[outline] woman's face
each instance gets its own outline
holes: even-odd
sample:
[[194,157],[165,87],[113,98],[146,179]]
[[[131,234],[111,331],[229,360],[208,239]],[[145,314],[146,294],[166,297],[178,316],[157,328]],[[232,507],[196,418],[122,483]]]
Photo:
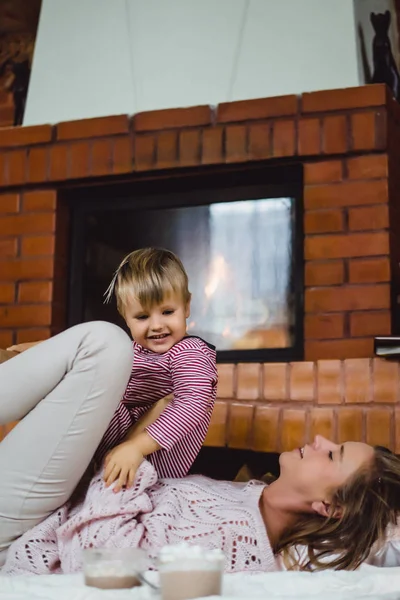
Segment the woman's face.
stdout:
[[289,452],[282,453],[280,457],[281,478],[304,502],[329,502],[332,490],[341,486],[358,470],[372,460],[374,453],[373,447],[362,442],[346,442],[342,444],[336,444],[321,436],[317,435],[313,443]]

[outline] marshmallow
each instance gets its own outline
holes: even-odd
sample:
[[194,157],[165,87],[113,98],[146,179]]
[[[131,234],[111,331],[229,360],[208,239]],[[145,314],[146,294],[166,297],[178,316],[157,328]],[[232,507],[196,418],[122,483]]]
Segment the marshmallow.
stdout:
[[185,542],[177,544],[165,546],[160,550],[159,559],[162,570],[188,570],[192,569],[197,570],[216,570],[220,569],[225,557],[221,549],[209,549],[196,545],[191,545]]

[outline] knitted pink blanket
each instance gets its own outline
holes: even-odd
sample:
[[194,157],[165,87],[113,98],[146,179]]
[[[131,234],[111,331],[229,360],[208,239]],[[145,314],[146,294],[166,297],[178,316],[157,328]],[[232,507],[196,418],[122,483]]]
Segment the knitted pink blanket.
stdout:
[[67,503],[13,543],[9,550],[2,574],[31,574],[72,573],[82,570],[82,549],[94,547],[140,547],[146,550],[150,558],[154,560],[160,548],[167,544],[185,541],[211,548],[221,548],[226,554],[226,571],[267,571],[277,569],[258,506],[264,485],[254,481],[245,485],[218,481],[199,476],[158,481],[155,469],[145,461],[140,468],[133,488],[117,493],[104,486],[101,472],[93,478],[83,501],[74,506]]

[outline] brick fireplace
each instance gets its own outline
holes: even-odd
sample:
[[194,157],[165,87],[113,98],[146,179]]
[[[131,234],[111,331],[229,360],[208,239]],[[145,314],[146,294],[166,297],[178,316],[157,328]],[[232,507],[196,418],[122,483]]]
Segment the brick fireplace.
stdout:
[[400,291],[400,221],[398,195],[400,191],[400,109],[383,85],[362,87],[222,104],[214,109],[207,106],[142,113],[131,118],[125,115],[31,127],[0,129],[0,347],[47,337],[65,328],[70,248],[68,195],[88,186],[147,180],[229,164],[258,163],[268,166],[302,165],[304,181],[304,361],[289,363],[257,363],[221,364],[218,400],[206,444],[274,452],[300,445],[316,431],[338,440],[353,438],[386,445],[400,453],[399,364],[373,358],[373,336],[399,333],[398,298]]

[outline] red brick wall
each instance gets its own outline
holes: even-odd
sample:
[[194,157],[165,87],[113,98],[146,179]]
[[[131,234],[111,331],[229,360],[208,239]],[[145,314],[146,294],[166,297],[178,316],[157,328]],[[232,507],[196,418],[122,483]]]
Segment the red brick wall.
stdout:
[[[368,87],[304,94],[302,98],[291,96],[221,104],[214,113],[208,106],[142,113],[131,119],[124,115],[48,126],[0,129],[0,186],[4,196],[0,200],[0,245],[5,249],[0,267],[2,344],[35,336],[35,328],[50,330],[54,325],[54,302],[49,283],[53,282],[54,252],[50,236],[59,238],[61,229],[56,230],[55,219],[58,188],[75,180],[83,184],[116,175],[134,177],[136,172],[148,171],[152,177],[161,169],[264,160],[280,163],[300,161],[304,164],[305,246],[305,359],[365,357],[373,355],[373,335],[391,333],[390,296],[389,204],[388,157],[388,123],[395,112],[383,86]],[[38,285],[36,298],[42,301],[34,310],[23,286],[33,282]],[[39,192],[53,190],[52,202],[29,201],[31,191]],[[398,189],[393,168],[391,190]]]
[[[330,360],[284,364],[260,364],[219,365],[218,397],[205,445],[215,447],[228,447],[236,449],[249,449],[260,452],[280,452],[302,446],[318,433],[340,443],[347,440],[362,441],[370,444],[385,445],[400,455],[400,363],[376,359],[348,359],[344,361]],[[0,427],[0,440],[15,425]]]
[[45,339],[65,326],[65,298],[67,271],[66,264],[67,250],[65,231],[68,225],[68,217],[57,202],[57,195],[55,189],[29,190],[23,193],[11,192],[1,195],[0,206],[0,325],[0,346],[6,348],[9,344]]
[[305,273],[305,317],[306,359],[372,356],[372,339],[373,335],[382,335],[391,333],[389,238],[387,163],[387,154],[369,155],[347,158],[343,161],[332,161],[307,165],[305,169]]
[[[373,336],[394,332],[390,309],[400,291],[400,237],[398,212],[399,174],[400,107],[392,101],[383,85],[339,90],[223,104],[214,109],[199,107],[143,113],[130,118],[126,115],[35,127],[0,129],[0,346],[48,336],[64,327],[66,294],[68,213],[66,207],[61,205],[58,191],[66,186],[85,186],[92,182],[129,181],[139,172],[155,177],[176,168],[189,168],[264,160],[276,164],[300,162],[304,165],[305,289],[305,359],[312,362],[321,359],[365,359],[373,356]],[[327,363],[306,362],[295,365],[224,365],[220,388],[220,399],[210,434],[214,443],[261,448],[265,434],[278,428],[279,449],[307,434],[313,427],[312,422],[329,423],[338,439],[346,432],[364,439],[372,439],[371,423],[377,421],[382,441],[395,445],[394,400],[382,402],[369,393],[356,408],[343,390],[340,403],[320,406],[321,389],[329,389],[325,380],[319,380],[320,364],[335,364],[353,375],[354,364],[367,371],[370,383],[377,377],[372,361]],[[267,391],[279,378],[280,368],[289,382],[285,393],[280,382],[272,400]],[[306,398],[293,390],[304,377],[314,381]],[[383,424],[390,421],[390,439],[386,439]],[[348,430],[346,423],[361,423],[359,430]],[[227,396],[225,384],[233,391]]]
[[223,446],[267,452],[279,452],[301,446],[319,433],[339,443],[350,439],[388,447],[400,454],[400,367],[398,362],[390,362],[379,359],[348,359],[344,361],[327,360],[286,364],[263,364],[219,365],[219,378],[218,397],[206,443],[211,446]]
[[4,90],[0,89],[0,127],[7,127],[13,125],[14,117],[14,107],[13,98],[12,94]]

